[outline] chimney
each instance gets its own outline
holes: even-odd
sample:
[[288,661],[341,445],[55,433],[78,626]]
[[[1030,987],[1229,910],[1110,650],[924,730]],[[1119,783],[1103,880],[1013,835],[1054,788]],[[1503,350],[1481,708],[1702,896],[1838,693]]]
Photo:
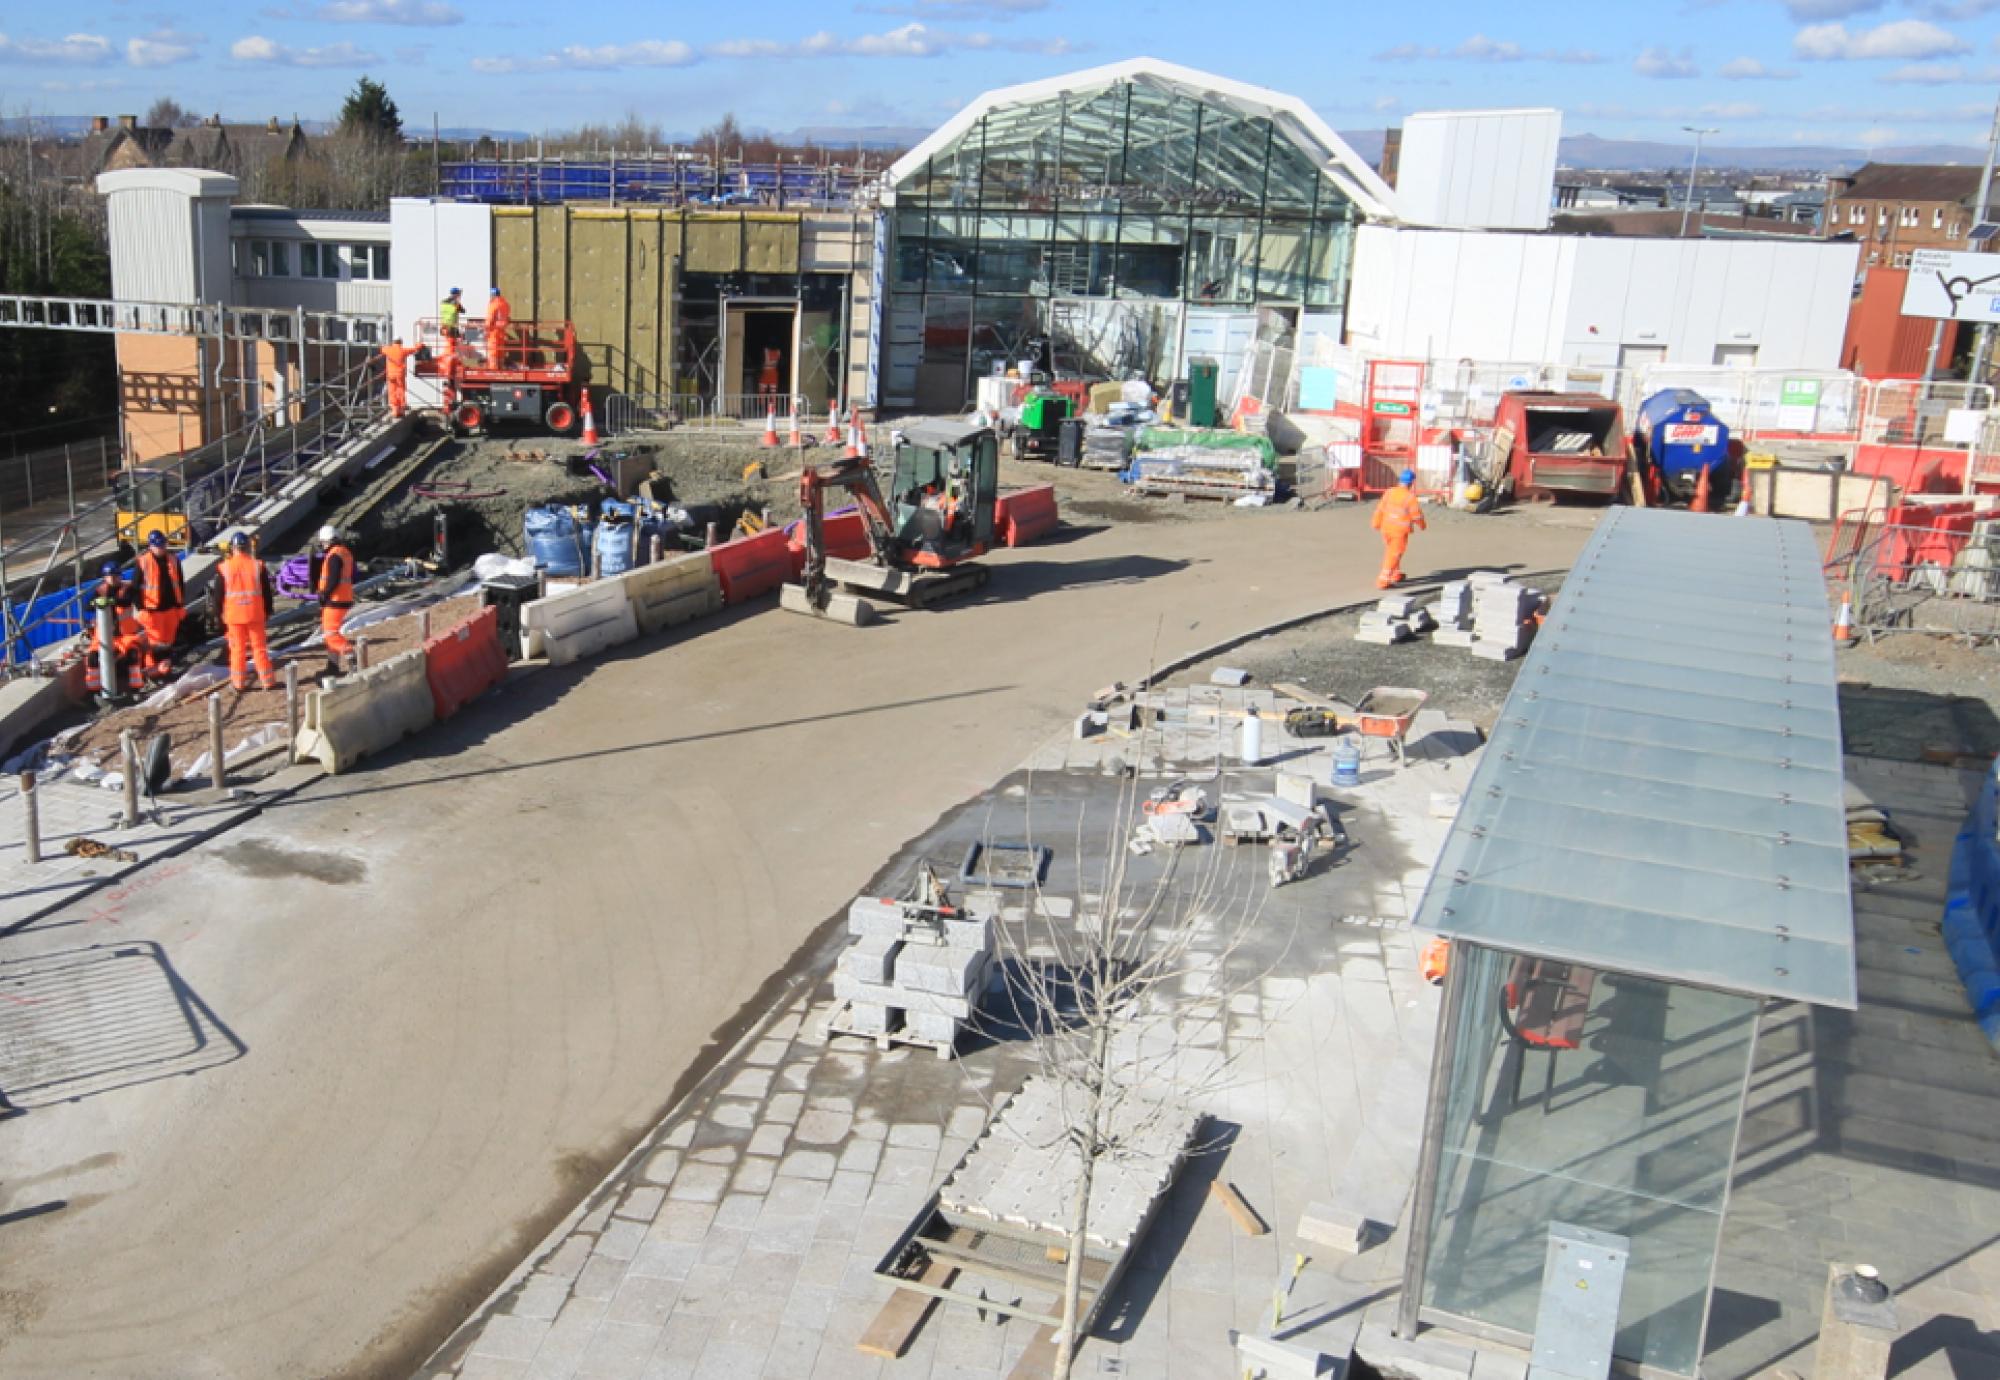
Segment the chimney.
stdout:
[[280,123],[276,115],[269,118],[267,125],[267,132],[271,134],[279,134],[281,131]]
[[92,118],[91,129],[92,133],[105,133],[109,127],[109,117],[99,115]]
[[1378,170],[1383,179],[1393,188],[1397,185],[1400,155],[1401,129],[1397,128],[1385,131],[1384,143],[1380,166]]
[[133,114],[122,114],[117,117],[119,126],[122,130],[136,130],[138,123],[138,116]]

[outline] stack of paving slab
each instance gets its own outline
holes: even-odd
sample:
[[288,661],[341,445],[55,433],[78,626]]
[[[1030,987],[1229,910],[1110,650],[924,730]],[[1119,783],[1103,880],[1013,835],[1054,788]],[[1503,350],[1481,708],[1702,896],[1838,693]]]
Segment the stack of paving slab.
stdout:
[[1376,607],[1362,613],[1354,640],[1379,645],[1391,645],[1410,640],[1437,625],[1431,613],[1414,595],[1391,595],[1378,600]]
[[1437,644],[1468,649],[1479,658],[1497,661],[1509,661],[1525,653],[1536,627],[1532,617],[1543,607],[1543,591],[1519,584],[1500,572],[1477,571],[1464,580],[1444,585],[1437,606],[1439,627],[1433,639]]
[[847,928],[856,940],[838,959],[834,981],[835,999],[848,1004],[841,1026],[853,1034],[903,1038],[949,1049],[976,1006],[994,956],[997,899],[975,897],[958,906],[957,918],[907,919],[904,902],[863,896],[850,905]]
[[[939,1192],[939,1205],[948,1222],[974,1228],[998,1226],[1011,1234],[1060,1242],[1065,1239],[1082,1160],[1067,1132],[1087,1105],[1082,1091],[1038,1073],[1005,1102]],[[1158,1199],[1169,1189],[1199,1122],[1198,1113],[1135,1091],[1121,1093],[1107,1108],[1107,1138],[1117,1149],[1098,1163],[1093,1179],[1085,1239],[1094,1252],[1115,1256],[1129,1249],[1148,1221]]]

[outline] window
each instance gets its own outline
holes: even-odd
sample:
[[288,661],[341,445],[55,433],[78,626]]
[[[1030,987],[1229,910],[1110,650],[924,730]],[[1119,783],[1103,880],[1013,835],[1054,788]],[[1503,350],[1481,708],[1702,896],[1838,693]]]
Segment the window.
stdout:
[[291,265],[290,246],[284,241],[269,241],[270,276],[287,277],[291,276]]
[[379,274],[374,271],[373,262],[373,246],[365,245],[349,245],[347,249],[347,256],[350,267],[350,276],[356,280],[367,280],[387,277],[386,271]]
[[1942,206],[1933,209],[1931,229],[1935,230],[1942,229],[1944,222],[1944,214]]
[[1916,228],[1919,224],[1919,209],[1913,206],[1905,205],[1900,210],[1899,225],[1905,228]]
[[302,277],[313,278],[320,276],[319,258],[320,246],[313,242],[307,242],[300,245],[300,273]]
[[1849,224],[1859,226],[1866,224],[1866,209],[1861,205],[1857,204],[1850,207]]
[[1910,266],[1911,256],[1910,251],[1898,251],[1892,256],[1891,267],[1898,269],[1906,269]]
[[377,281],[390,281],[390,246],[386,244],[379,244],[372,247],[373,267],[373,278]]
[[269,272],[269,247],[266,241],[249,241],[249,276],[267,276]]
[[1888,220],[1888,207],[1885,205],[1877,205],[1877,226],[1887,225]]
[[1949,238],[1956,239],[1961,238],[1964,233],[1965,227],[1961,221],[1955,220],[1951,222],[1947,231]]

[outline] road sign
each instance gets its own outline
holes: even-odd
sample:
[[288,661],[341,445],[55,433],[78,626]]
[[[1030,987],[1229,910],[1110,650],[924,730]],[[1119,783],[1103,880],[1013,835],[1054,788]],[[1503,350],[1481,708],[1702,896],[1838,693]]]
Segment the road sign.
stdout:
[[2000,323],[2000,255],[1921,249],[1912,253],[1901,314],[1912,317],[1983,323]]

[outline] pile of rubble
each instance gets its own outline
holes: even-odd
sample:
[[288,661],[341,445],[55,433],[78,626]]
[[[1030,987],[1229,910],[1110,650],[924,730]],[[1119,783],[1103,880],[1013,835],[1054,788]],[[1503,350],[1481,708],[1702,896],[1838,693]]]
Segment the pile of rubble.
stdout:
[[1463,580],[1443,584],[1435,604],[1425,604],[1417,594],[1391,594],[1361,615],[1355,640],[1380,645],[1394,645],[1431,632],[1433,643],[1470,650],[1478,658],[1505,662],[1525,654],[1549,601],[1541,590],[1518,583],[1500,572],[1476,571]]

